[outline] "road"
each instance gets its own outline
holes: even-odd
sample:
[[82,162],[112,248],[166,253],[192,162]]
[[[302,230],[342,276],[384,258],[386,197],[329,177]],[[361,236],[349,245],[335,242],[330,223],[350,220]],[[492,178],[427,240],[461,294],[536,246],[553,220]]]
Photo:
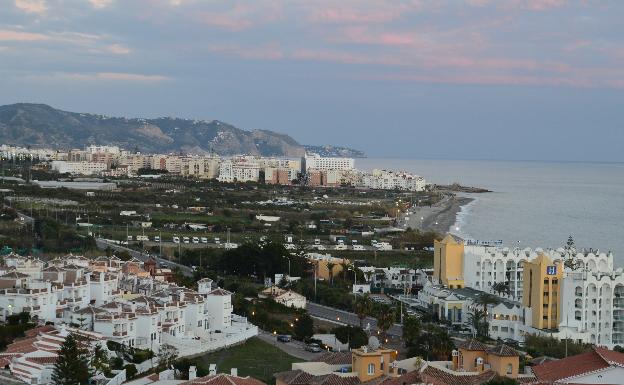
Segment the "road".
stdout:
[[131,256],[141,260],[146,261],[150,256],[154,259],[160,264],[166,264],[173,268],[178,267],[185,276],[193,277],[193,273],[192,269],[188,266],[182,265],[154,255],[149,255],[129,248],[121,245],[116,244],[100,238],[96,238],[96,243],[99,249],[103,249],[110,248],[115,251],[127,251]]
[[[308,302],[306,306],[308,313],[313,317],[321,319],[338,324],[357,326],[361,325],[357,314],[329,307],[309,302]],[[365,330],[368,329],[372,331],[378,330],[376,326],[377,322],[375,318],[368,317],[363,320],[363,326]],[[388,331],[386,334],[399,337],[402,336],[402,326],[398,324],[394,324]]]
[[303,342],[292,340],[288,343],[280,342],[276,340],[277,336],[267,332],[260,330],[259,333],[258,338],[268,343],[273,345],[286,353],[290,355],[301,359],[305,361],[310,361],[317,357],[323,353],[317,353],[309,352],[305,350],[305,345]]

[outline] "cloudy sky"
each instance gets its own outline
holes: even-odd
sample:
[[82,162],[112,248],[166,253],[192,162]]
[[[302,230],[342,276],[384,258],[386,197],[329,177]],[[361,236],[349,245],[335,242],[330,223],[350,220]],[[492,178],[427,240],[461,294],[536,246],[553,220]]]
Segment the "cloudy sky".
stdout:
[[247,129],[258,128],[288,133],[302,143],[347,145],[366,151],[370,156],[424,158],[624,161],[624,1],[508,0],[371,0],[249,0],[0,0],[0,104],[19,102],[41,102],[66,110],[138,117],[171,116],[223,120]]

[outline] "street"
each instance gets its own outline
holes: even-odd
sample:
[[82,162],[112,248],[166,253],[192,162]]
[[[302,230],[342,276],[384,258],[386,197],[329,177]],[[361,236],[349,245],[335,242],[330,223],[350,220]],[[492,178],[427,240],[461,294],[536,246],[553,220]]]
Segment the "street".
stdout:
[[[357,314],[329,307],[309,302],[308,301],[306,308],[310,316],[339,324],[356,326],[360,326],[360,321]],[[374,331],[377,330],[376,325],[376,318],[368,317],[363,320],[362,326],[366,330]],[[387,335],[402,337],[402,329],[401,325],[395,324],[388,330]]]
[[[112,250],[119,251],[127,251],[131,256],[141,260],[146,261],[151,255],[144,254],[140,252],[108,241],[100,238],[96,238],[96,243],[99,248],[103,250],[110,247]],[[178,264],[170,261],[166,259],[160,258],[152,254],[151,257],[157,261],[161,265],[166,264],[173,268],[178,267],[184,275],[189,277],[193,276],[193,272],[191,268],[187,266]]]
[[310,361],[317,357],[323,352],[317,353],[309,352],[305,350],[305,344],[300,341],[291,340],[291,342],[286,343],[277,341],[277,336],[271,333],[260,330],[259,331],[258,339],[259,338],[264,341],[273,345],[286,353],[290,355],[301,359],[305,361]]

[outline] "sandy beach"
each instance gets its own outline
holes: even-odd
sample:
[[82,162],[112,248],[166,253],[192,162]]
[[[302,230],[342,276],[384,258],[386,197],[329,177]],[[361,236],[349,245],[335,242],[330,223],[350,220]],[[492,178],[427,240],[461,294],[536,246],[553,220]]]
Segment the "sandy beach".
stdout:
[[451,227],[456,223],[457,215],[460,211],[462,206],[466,205],[474,200],[474,198],[465,197],[461,197],[454,195],[446,196],[446,197],[435,205],[431,206],[413,207],[408,213],[404,214],[402,222],[408,225],[404,227],[409,227],[423,231],[435,231],[441,234],[448,232]]

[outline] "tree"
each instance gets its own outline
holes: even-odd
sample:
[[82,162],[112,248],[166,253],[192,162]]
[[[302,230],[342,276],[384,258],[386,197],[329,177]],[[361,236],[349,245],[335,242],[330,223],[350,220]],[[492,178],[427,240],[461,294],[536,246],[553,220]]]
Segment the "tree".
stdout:
[[99,343],[97,344],[94,349],[91,360],[91,366],[101,373],[106,374],[110,373],[110,368],[108,356],[106,352]]
[[300,340],[304,340],[310,337],[314,334],[313,327],[313,320],[307,313],[299,317],[299,320],[295,322],[294,330],[294,334],[295,338]]
[[410,346],[414,345],[420,336],[422,329],[422,325],[420,321],[417,317],[412,316],[408,316],[404,318],[403,327],[403,339],[406,346]]
[[91,376],[88,357],[89,353],[85,346],[85,342],[82,338],[78,338],[71,332],[66,338],[59,351],[57,360],[53,368],[52,379],[53,384],[58,385],[87,385]]
[[160,348],[157,356],[158,364],[159,369],[164,369],[170,367],[174,363],[178,356],[178,350],[174,346],[167,344],[163,344]]
[[333,270],[336,265],[337,267],[337,264],[332,262],[327,262],[326,264],[326,268],[327,266],[330,281],[330,285],[333,285]]
[[353,327],[349,325],[347,326],[342,326],[335,328],[332,332],[340,342],[344,344],[348,343],[350,349],[354,349],[359,348],[367,344],[368,341],[368,337],[365,331],[360,327]]
[[381,332],[384,338],[387,336],[387,332],[394,323],[395,319],[395,314],[393,310],[388,306],[382,306],[377,317],[377,327]]
[[508,282],[495,282],[492,286],[492,290],[498,294],[499,295],[502,293],[509,294],[510,292],[509,286]]
[[355,311],[359,319],[360,327],[361,329],[363,326],[363,322],[366,317],[369,316],[372,310],[372,302],[369,296],[367,294],[357,297],[355,304]]
[[500,303],[500,299],[496,296],[492,294],[487,293],[483,293],[475,300],[476,304],[480,305],[483,307],[483,311],[486,315],[488,310],[489,309],[487,309],[489,305],[496,305]]
[[479,309],[475,309],[473,312],[468,314],[468,323],[472,326],[476,333],[478,335],[482,337],[487,337],[489,333],[489,326],[486,319],[485,313]]

